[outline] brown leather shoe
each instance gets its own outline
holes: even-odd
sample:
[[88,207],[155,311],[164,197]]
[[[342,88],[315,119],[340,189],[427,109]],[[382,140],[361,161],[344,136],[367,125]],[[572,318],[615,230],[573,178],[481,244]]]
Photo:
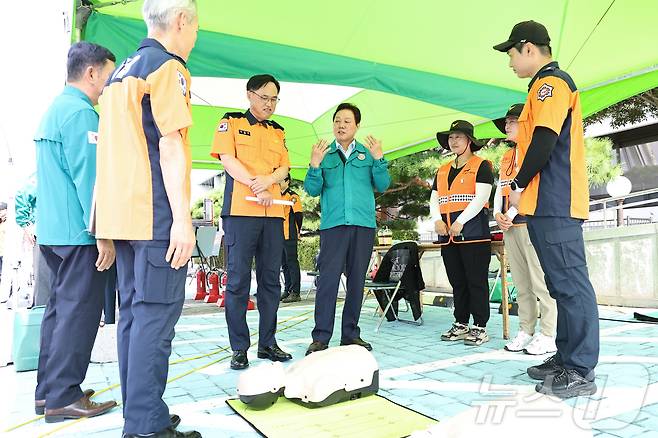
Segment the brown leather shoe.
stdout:
[[45,420],[47,423],[60,422],[67,419],[76,419],[84,417],[94,417],[105,413],[113,408],[117,405],[116,401],[109,401],[101,403],[94,402],[85,396],[84,395],[81,399],[67,406],[56,409],[45,409]]
[[[44,415],[45,405],[45,399],[41,399],[43,400],[35,400],[35,414],[38,415]],[[95,389],[88,389],[83,392],[83,395],[88,398],[89,398],[95,393]]]

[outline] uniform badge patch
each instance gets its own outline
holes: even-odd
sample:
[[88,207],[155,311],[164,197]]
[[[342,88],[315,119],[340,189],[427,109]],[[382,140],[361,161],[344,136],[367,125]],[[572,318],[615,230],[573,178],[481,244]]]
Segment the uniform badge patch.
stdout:
[[181,87],[182,93],[185,96],[187,96],[187,83],[185,78],[183,74],[179,71],[177,71],[179,83],[180,87]]
[[360,160],[365,160],[366,157],[365,154],[361,153],[359,153],[357,157]]
[[251,135],[250,131],[243,130],[239,130],[239,134],[240,134],[244,135],[249,136]]
[[538,100],[543,101],[548,98],[553,96],[552,92],[553,92],[554,87],[546,83],[545,82],[538,90],[538,94],[537,96]]
[[93,144],[97,144],[98,142],[98,132],[88,131],[88,143]]
[[228,122],[221,122],[218,127],[218,132],[227,132],[228,130]]

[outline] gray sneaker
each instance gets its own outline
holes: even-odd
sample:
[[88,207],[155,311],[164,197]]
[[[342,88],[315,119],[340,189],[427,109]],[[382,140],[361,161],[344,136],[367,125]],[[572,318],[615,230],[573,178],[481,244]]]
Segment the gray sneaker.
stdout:
[[489,338],[484,327],[473,326],[468,333],[464,338],[464,345],[478,346],[484,343],[489,341]]
[[441,341],[455,341],[459,340],[464,339],[469,332],[468,325],[463,324],[456,322],[454,322],[451,328],[447,331],[441,335]]

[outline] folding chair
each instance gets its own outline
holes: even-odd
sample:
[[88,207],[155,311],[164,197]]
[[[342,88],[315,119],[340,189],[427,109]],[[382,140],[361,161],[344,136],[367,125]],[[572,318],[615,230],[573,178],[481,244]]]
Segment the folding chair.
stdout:
[[[318,255],[316,255],[315,260],[315,270],[307,272],[307,275],[314,277],[313,286],[308,290],[304,299],[308,299],[311,293],[317,290],[317,282],[319,278],[320,273],[317,267]],[[343,275],[341,275],[340,280],[340,284],[345,294],[347,293],[346,283]]]
[[422,300],[418,294],[418,303],[413,303],[412,309],[420,310],[418,318],[414,320],[401,319],[398,312],[393,306],[395,302],[403,298],[409,310],[408,295],[404,296],[403,280],[409,280],[412,275],[418,276],[415,280],[419,280],[419,291],[425,288],[420,271],[418,249],[417,243],[413,241],[403,241],[392,246],[384,256],[373,280],[366,280],[365,286],[364,303],[370,293],[372,293],[383,292],[382,301],[377,297],[381,308],[382,302],[386,303],[375,331],[378,332],[389,311],[393,314],[394,320],[405,323],[416,325],[422,325]]

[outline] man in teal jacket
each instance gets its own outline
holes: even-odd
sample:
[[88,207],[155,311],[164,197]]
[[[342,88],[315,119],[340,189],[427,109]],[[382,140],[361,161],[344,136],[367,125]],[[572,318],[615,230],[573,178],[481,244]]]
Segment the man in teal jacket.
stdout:
[[105,83],[114,66],[115,56],[108,50],[93,43],[81,42],[73,45],[69,50],[67,64],[67,84],[62,93],[57,96],[43,117],[35,137],[37,162],[36,233],[39,249],[55,277],[41,327],[41,341],[35,395],[35,411],[39,414],[45,413],[45,422],[57,422],[65,419],[96,416],[113,408],[117,402],[95,403],[88,398],[94,391],[82,391],[80,385],[85,377],[101,314],[107,270],[114,263],[114,248],[111,241],[98,240],[91,234],[90,220],[96,171],[96,144],[99,118],[94,108]]
[[303,185],[309,196],[321,196],[320,251],[318,261],[319,278],[315,304],[315,327],[312,333],[313,341],[305,354],[326,349],[332,336],[339,281],[343,271],[347,277],[347,291],[342,317],[341,345],[359,345],[371,351],[372,346],[361,339],[358,324],[361,309],[365,276],[373,246],[376,226],[374,191],[384,192],[390,184],[387,161],[383,157],[381,142],[368,135],[365,146],[354,139],[361,120],[360,110],[352,104],[342,103],[336,109],[333,119],[333,129],[335,140],[330,145],[323,139],[313,146],[310,166]]

